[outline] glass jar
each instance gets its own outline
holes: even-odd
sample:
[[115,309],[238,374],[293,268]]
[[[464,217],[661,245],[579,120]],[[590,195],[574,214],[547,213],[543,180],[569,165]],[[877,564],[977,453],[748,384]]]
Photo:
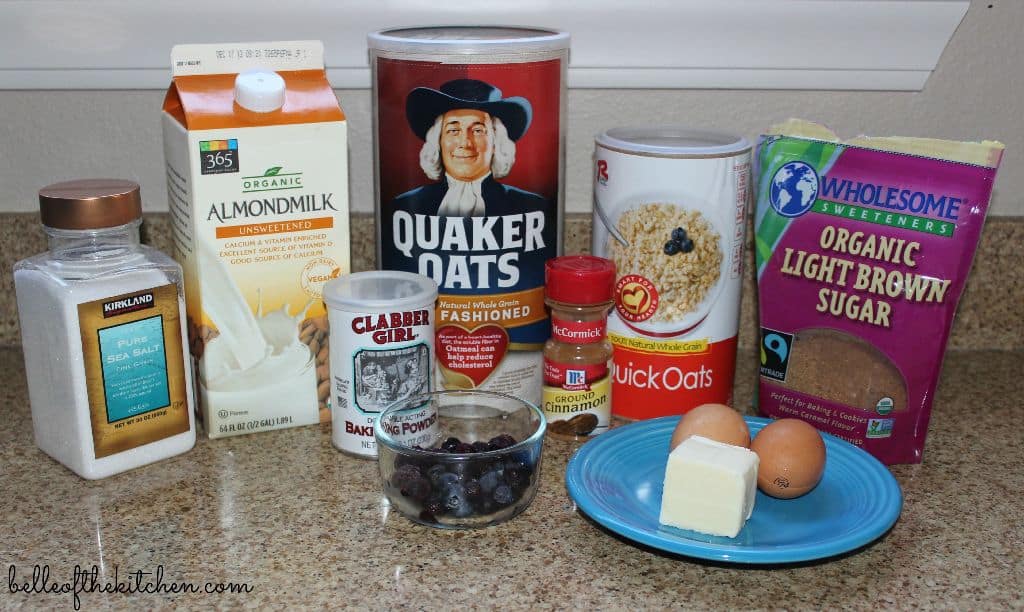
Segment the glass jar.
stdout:
[[552,333],[544,348],[544,379],[542,408],[548,421],[548,434],[554,437],[573,440],[584,439],[606,432],[610,425],[610,398],[612,345],[607,337],[607,316],[612,306],[615,277],[615,264],[607,259],[586,255],[555,257],[546,263],[545,285],[546,303],[551,311]]
[[124,180],[90,179],[54,184],[39,191],[41,217],[50,250],[15,263],[14,277],[35,439],[39,448],[84,478],[101,478],[188,451],[195,443],[192,374],[188,359],[181,266],[164,254],[139,242],[141,203],[138,184]]

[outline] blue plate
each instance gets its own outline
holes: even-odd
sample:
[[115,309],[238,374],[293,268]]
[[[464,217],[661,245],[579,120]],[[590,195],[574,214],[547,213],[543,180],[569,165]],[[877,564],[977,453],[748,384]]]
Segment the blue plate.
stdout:
[[[769,564],[799,562],[838,555],[869,543],[884,534],[898,519],[902,505],[902,494],[898,483],[886,467],[868,453],[836,437],[823,433],[827,456],[825,472],[817,487],[802,497],[789,500],[775,499],[758,491],[753,514],[735,538],[712,536],[659,524],[663,480],[671,436],[679,417],[664,417],[616,428],[584,444],[569,461],[566,476],[567,489],[580,510],[608,529],[630,540],[669,552],[697,558],[736,563]],[[771,419],[746,417],[752,437]]]

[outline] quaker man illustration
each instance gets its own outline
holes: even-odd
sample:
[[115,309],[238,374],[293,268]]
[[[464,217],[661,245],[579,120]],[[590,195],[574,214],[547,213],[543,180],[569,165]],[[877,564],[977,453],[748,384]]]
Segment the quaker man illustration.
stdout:
[[427,177],[436,181],[399,195],[393,202],[395,210],[443,216],[489,216],[521,213],[527,210],[543,210],[547,201],[539,195],[497,181],[507,176],[515,163],[516,143],[528,130],[532,117],[532,107],[526,98],[513,96],[503,99],[501,90],[489,83],[472,79],[456,79],[445,83],[438,89],[418,87],[409,92],[406,102],[407,120],[415,134],[424,141],[420,154],[420,165]]

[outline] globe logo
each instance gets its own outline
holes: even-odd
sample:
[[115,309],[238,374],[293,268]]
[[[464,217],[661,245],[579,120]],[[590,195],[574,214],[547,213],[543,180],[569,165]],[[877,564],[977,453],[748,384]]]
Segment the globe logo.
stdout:
[[801,161],[794,161],[784,164],[774,175],[771,181],[769,198],[772,206],[780,215],[787,217],[797,217],[803,215],[811,208],[817,197],[819,186],[819,178],[813,167]]

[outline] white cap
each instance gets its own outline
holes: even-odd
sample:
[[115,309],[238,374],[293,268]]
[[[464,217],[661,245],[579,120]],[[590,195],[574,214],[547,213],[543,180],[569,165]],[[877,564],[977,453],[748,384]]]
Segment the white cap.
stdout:
[[244,71],[237,76],[235,81],[234,96],[235,102],[240,106],[250,111],[264,113],[271,112],[279,109],[284,105],[286,88],[284,80],[279,74],[270,70],[258,68]]
[[331,309],[361,312],[399,310],[413,308],[432,307],[438,296],[438,286],[431,278],[410,272],[389,270],[387,271],[369,271],[352,273],[328,281],[323,289],[323,299]]
[[609,149],[633,153],[670,157],[707,156],[731,156],[750,150],[750,145],[746,138],[716,131],[697,129],[675,125],[650,125],[648,126],[630,126],[611,128],[595,137],[597,144]]
[[438,53],[471,54],[509,52],[537,52],[565,50],[569,48],[570,38],[568,32],[540,28],[509,26],[465,26],[451,25],[387,29],[368,34],[368,44],[371,49],[400,53]]

